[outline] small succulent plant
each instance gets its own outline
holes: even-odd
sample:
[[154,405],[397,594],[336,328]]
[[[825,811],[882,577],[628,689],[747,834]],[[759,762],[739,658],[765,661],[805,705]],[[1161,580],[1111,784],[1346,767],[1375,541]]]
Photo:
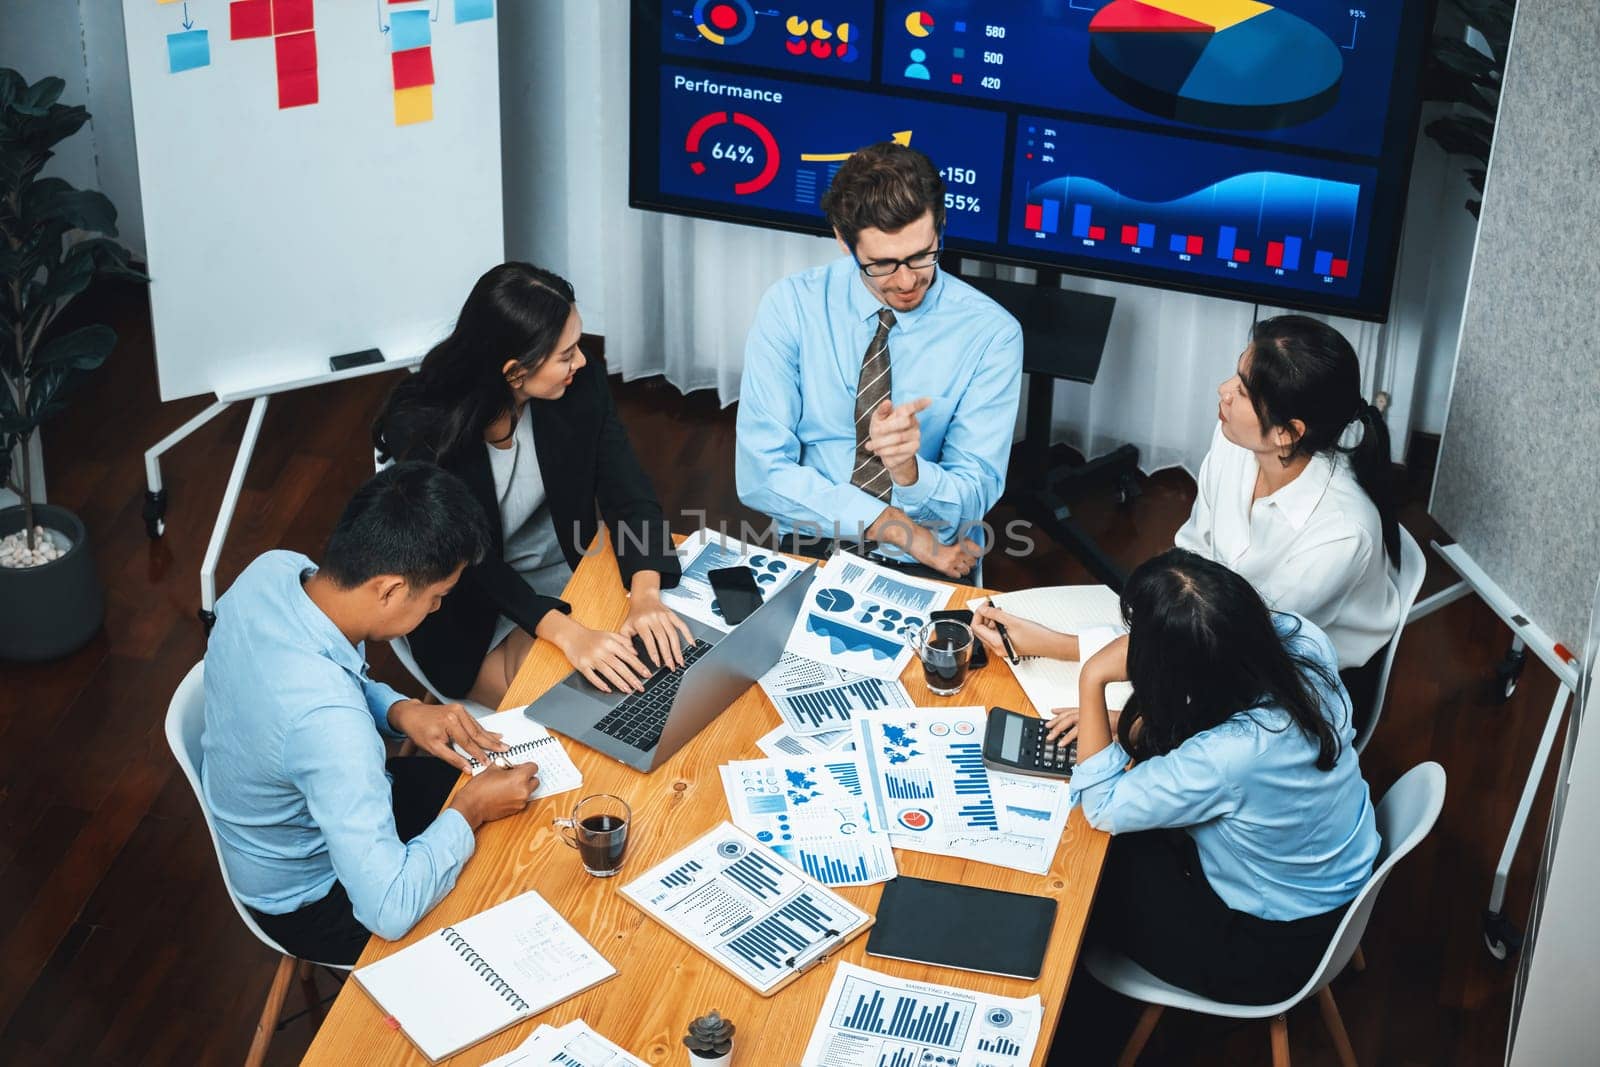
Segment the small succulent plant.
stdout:
[[714,1009],[708,1014],[692,1021],[689,1025],[687,1034],[682,1039],[685,1046],[695,1055],[708,1058],[726,1055],[731,1050],[735,1027],[732,1022],[724,1018]]

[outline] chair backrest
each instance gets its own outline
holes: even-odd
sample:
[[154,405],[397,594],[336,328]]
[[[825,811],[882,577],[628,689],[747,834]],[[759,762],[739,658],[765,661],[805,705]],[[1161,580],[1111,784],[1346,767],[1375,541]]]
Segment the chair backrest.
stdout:
[[1328,983],[1343,970],[1361,943],[1379,892],[1395,865],[1428,835],[1441,811],[1446,789],[1446,773],[1440,764],[1430,761],[1415,766],[1399,779],[1377,805],[1375,815],[1381,844],[1372,875],[1351,903],[1317,970],[1304,988],[1286,1004],[1297,1003]]
[[[173,695],[165,721],[166,736],[178,764],[195,794],[216,854],[224,885],[243,923],[267,947],[282,955],[292,955],[262,930],[239,898],[230,878],[213,818],[206,801],[200,778],[202,755],[201,739],[204,728],[204,662],[200,661],[192,668],[180,683]],[[323,964],[347,970],[349,965]]]
[[1382,713],[1387,689],[1399,642],[1411,610],[1417,598],[1426,573],[1426,557],[1422,548],[1404,527],[1398,529],[1400,549],[1400,561],[1398,577],[1398,589],[1400,597],[1400,612],[1394,631],[1387,645],[1372,704],[1363,729],[1353,743],[1358,754],[1364,750],[1376,728]]

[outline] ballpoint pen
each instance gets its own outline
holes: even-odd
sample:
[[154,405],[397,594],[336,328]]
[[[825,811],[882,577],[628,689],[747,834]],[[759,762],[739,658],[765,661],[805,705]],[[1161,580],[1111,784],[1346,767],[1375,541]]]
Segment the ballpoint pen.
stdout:
[[1001,639],[1008,662],[1013,665],[1019,664],[1020,659],[1011,641],[1007,630],[1003,623],[996,620],[994,625]]

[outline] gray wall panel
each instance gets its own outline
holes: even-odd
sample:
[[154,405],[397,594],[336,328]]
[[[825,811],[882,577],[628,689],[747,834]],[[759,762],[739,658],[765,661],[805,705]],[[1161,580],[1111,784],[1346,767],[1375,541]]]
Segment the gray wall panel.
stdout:
[[1600,366],[1595,355],[1600,329],[1600,80],[1597,75],[1600,45],[1593,0],[1525,0],[1519,6],[1505,80],[1453,387],[1431,511],[1495,581],[1556,639],[1577,649],[1585,631],[1596,574],[1600,572]]

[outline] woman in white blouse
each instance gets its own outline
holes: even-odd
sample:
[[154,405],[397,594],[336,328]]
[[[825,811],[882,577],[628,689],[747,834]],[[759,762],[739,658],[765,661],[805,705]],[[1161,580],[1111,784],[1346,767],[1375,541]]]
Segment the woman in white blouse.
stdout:
[[[1234,375],[1219,386],[1218,427],[1200,472],[1194,509],[1175,537],[1175,545],[1225,565],[1249,580],[1272,609],[1300,614],[1324,631],[1331,640],[1362,719],[1380,653],[1392,634],[1400,609],[1396,577],[1398,530],[1388,490],[1389,436],[1380,412],[1361,395],[1359,360],[1349,342],[1333,327],[1305,316],[1285,315],[1257,322]],[[1061,635],[988,607],[978,610],[978,635],[997,650],[1002,647],[992,621],[1002,621],[1018,654],[1087,659],[1114,636],[1114,631]]]

